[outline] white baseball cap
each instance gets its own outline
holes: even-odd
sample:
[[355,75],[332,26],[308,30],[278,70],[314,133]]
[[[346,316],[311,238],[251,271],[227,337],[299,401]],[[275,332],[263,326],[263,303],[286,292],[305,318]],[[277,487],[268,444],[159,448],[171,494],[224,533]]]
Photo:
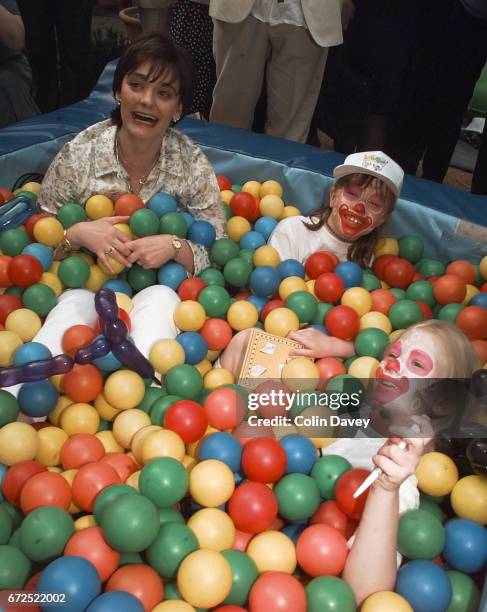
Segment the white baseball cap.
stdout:
[[381,180],[389,187],[396,197],[399,197],[403,182],[404,172],[400,166],[394,160],[384,153],[380,151],[373,151],[369,152],[364,152],[354,153],[347,156],[343,164],[337,166],[334,170],[333,174],[334,178],[340,178],[351,174],[358,173],[367,174],[376,177]]

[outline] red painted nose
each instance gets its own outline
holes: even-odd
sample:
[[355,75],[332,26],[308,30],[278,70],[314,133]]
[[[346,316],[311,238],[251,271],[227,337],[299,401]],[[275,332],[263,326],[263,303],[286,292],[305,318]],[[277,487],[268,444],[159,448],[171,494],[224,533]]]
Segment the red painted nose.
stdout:
[[364,214],[365,212],[365,206],[361,203],[360,202],[354,205],[353,210],[359,214]]
[[398,360],[396,359],[392,359],[386,362],[386,369],[394,372],[399,373],[400,369],[400,364]]

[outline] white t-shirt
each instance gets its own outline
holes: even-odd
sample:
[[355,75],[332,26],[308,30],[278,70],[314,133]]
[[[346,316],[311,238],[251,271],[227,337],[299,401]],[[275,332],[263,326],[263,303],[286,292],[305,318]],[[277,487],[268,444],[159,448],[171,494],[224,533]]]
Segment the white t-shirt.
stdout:
[[280,256],[282,261],[286,259],[296,259],[303,264],[308,256],[317,251],[331,251],[338,257],[340,261],[347,261],[347,255],[350,244],[342,241],[331,234],[326,225],[315,232],[305,227],[302,221],[311,222],[311,217],[299,216],[293,216],[279,222],[268,240],[268,244],[276,249]]
[[300,0],[286,0],[279,2],[276,0],[255,0],[254,4],[251,11],[251,15],[257,19],[272,26],[282,24],[287,24],[306,28],[306,21],[302,9]]

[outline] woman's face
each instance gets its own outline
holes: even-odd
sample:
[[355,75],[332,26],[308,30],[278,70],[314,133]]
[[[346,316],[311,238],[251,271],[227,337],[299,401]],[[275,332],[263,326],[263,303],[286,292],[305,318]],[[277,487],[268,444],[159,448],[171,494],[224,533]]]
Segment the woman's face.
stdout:
[[179,81],[173,81],[171,70],[167,69],[157,80],[152,81],[151,76],[153,65],[147,60],[132,71],[126,74],[123,80],[120,92],[118,92],[123,128],[129,132],[131,136],[144,140],[160,139],[166,131],[175,115],[180,116],[182,108],[179,96]]
[[381,183],[377,178],[366,186],[359,185],[360,177],[354,175],[345,186],[332,190],[330,205],[332,211],[328,219],[328,224],[335,233],[347,240],[355,240],[371,232],[386,221],[389,215],[391,205],[381,189]]

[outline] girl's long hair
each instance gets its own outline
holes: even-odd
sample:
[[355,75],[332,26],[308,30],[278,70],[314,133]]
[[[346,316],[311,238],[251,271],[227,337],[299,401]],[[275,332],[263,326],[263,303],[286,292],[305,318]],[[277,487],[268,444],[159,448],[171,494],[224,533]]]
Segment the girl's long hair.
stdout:
[[[362,267],[367,267],[370,263],[377,242],[381,236],[382,230],[387,220],[369,233],[359,238],[350,244],[347,255],[348,260],[356,263]],[[378,192],[385,197],[389,207],[389,214],[394,210],[396,198],[391,190],[381,181],[377,177],[361,173],[357,173],[340,178],[334,183],[334,190],[342,189],[349,185],[352,180],[359,186],[364,188],[376,181],[378,186]],[[302,223],[311,231],[317,231],[327,224],[327,221],[332,211],[332,207],[326,205],[310,215],[311,221]]]

